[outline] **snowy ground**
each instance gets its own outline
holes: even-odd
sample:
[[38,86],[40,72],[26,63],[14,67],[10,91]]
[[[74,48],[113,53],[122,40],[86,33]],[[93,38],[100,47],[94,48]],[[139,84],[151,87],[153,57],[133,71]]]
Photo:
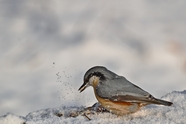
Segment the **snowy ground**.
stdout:
[[0,124],[13,124],[11,123],[18,124],[62,124],[66,123],[83,124],[87,123],[92,124],[98,123],[103,124],[114,123],[121,124],[125,123],[126,124],[150,124],[154,123],[159,124],[182,124],[186,123],[186,90],[178,92],[179,91],[174,91],[162,97],[162,99],[170,101],[174,102],[173,103],[173,105],[169,107],[165,106],[162,106],[150,105],[143,108],[137,112],[132,114],[129,114],[125,116],[117,116],[106,112],[100,113],[92,111],[83,111],[83,107],[66,107],[52,108],[35,111],[30,113],[26,116],[24,117],[16,115],[10,113],[0,117]]
[[[60,111],[65,106],[89,106],[97,102],[91,88],[86,89],[83,93],[79,93],[77,90],[83,82],[83,76],[86,71],[93,66],[98,65],[102,65],[116,73],[125,77],[132,82],[150,93],[156,97],[160,97],[172,91],[182,91],[186,89],[186,13],[186,1],[182,0],[177,1],[173,0],[166,1],[158,0],[154,1],[142,0],[144,1],[119,0],[115,1],[111,0],[104,1],[96,0],[49,0],[45,1],[41,0],[34,1],[30,0],[2,0],[0,3],[0,116],[10,113],[6,118],[18,119],[14,115],[19,115],[25,117],[30,112],[48,108],[53,108],[61,106]],[[130,118],[137,116],[136,120],[141,118],[140,114],[145,115],[147,110],[155,119],[156,114],[160,116],[162,112],[158,114],[154,107],[147,107],[128,117],[122,117],[123,120],[130,122]],[[108,117],[112,115],[108,114],[101,114],[98,118],[109,121]],[[180,114],[176,109],[177,105],[169,108],[171,112]],[[83,120],[87,121],[85,117],[79,116],[75,118],[70,121]],[[63,116],[57,121],[68,121]],[[169,111],[161,106],[157,108],[163,111]],[[171,119],[179,122],[183,116],[178,116],[179,120]],[[161,117],[172,117],[165,114]],[[176,103],[180,101],[172,100]],[[176,95],[174,99],[178,99]],[[143,118],[148,120],[150,118]],[[90,122],[96,121],[94,119]]]

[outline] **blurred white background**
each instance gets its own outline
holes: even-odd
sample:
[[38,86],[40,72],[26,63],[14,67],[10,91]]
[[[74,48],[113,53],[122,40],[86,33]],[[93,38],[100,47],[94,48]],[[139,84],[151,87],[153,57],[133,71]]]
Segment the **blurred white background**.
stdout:
[[182,0],[177,1],[173,0],[165,1],[158,0],[150,1],[147,0],[141,1],[120,0],[116,1],[109,0],[105,1],[95,0],[36,0],[32,1],[16,0],[1,0],[0,3],[0,116],[9,112],[25,116],[30,112],[41,109],[63,106],[89,106],[96,102],[92,88],[89,88],[80,94],[77,90],[83,82],[83,74],[91,67],[97,65],[102,65],[120,75],[124,76],[129,80],[150,93],[156,97],[160,97],[172,91],[176,90],[180,91],[186,89],[186,1]]

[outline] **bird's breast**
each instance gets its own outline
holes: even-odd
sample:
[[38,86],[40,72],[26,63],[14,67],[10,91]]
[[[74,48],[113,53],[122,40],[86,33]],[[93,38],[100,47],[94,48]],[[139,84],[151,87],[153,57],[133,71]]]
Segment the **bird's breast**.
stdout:
[[124,115],[130,113],[136,112],[140,107],[141,106],[137,103],[133,103],[120,101],[112,101],[108,99],[103,98],[98,95],[96,89],[98,85],[99,81],[99,77],[98,79],[95,79],[93,83],[94,92],[97,99],[102,106],[106,109],[112,113],[119,115]]

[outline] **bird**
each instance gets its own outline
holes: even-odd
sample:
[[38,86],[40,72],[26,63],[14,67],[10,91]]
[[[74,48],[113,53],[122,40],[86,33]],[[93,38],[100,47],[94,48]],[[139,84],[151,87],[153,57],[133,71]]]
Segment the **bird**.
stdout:
[[84,76],[84,82],[80,87],[79,89],[80,93],[86,89],[87,87],[91,86],[93,87],[95,96],[98,101],[105,109],[111,113],[121,116],[128,114],[133,113],[139,110],[140,108],[150,104],[154,104],[161,105],[170,106],[174,103],[171,102],[159,99],[156,98],[138,86],[132,83],[124,77],[120,76],[104,67],[105,66],[94,66],[87,71]]

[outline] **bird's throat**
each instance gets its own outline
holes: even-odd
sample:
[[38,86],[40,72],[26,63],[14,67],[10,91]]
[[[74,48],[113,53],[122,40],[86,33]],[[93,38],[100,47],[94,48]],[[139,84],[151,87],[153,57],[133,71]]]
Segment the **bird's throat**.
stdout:
[[93,86],[94,90],[98,85],[99,83],[99,78],[95,76],[92,78],[94,78],[93,81]]

